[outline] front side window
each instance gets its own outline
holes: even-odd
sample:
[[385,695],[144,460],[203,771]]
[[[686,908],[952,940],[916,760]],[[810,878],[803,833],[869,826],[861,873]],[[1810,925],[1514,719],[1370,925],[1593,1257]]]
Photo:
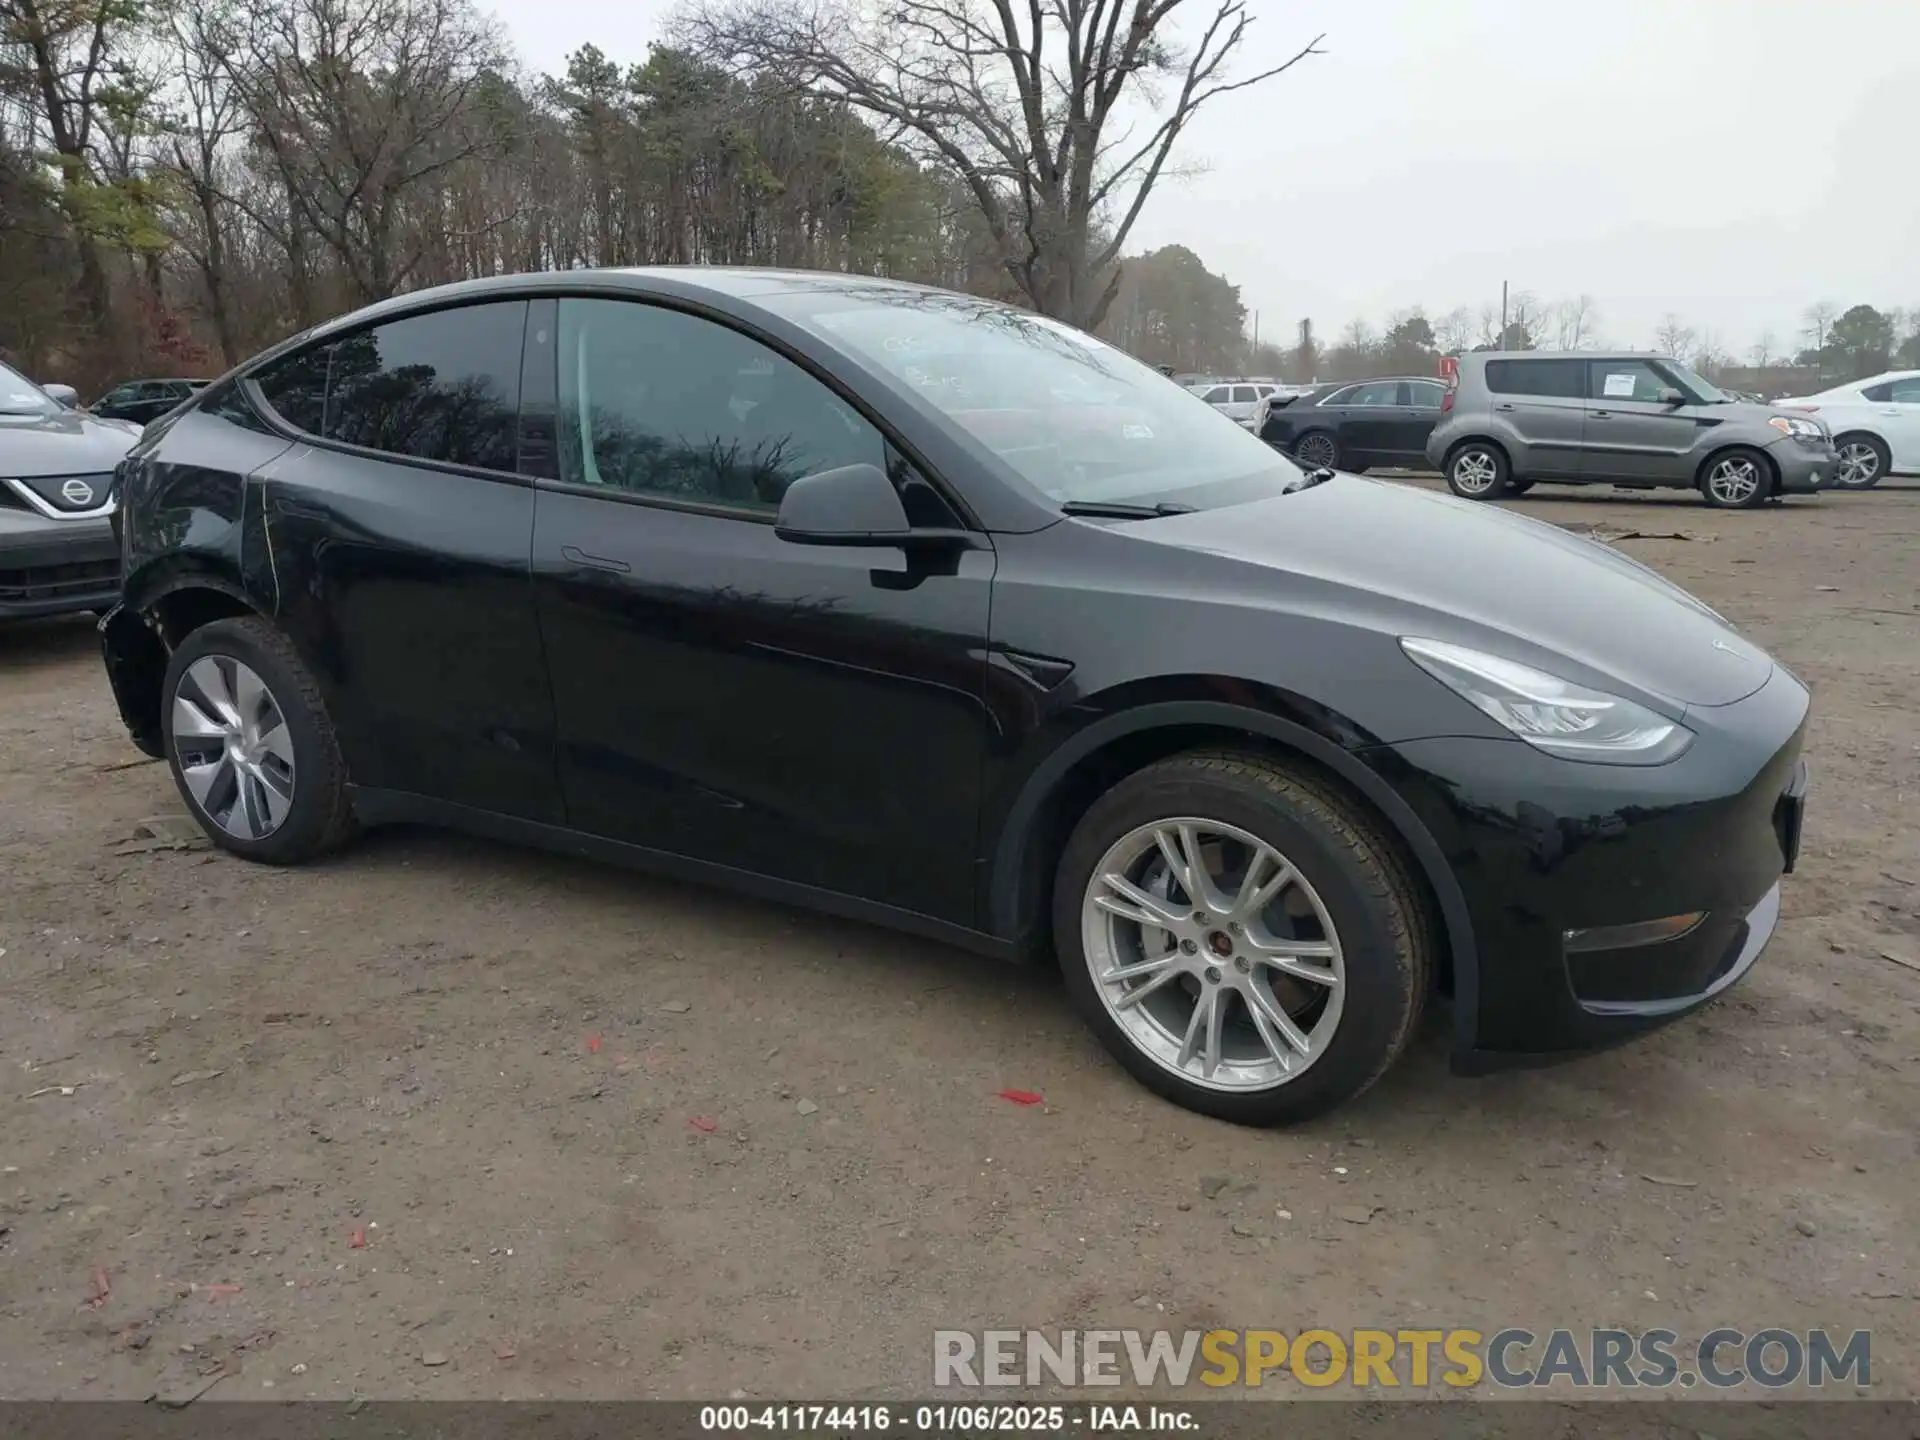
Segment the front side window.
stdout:
[[524,301],[465,306],[412,316],[350,334],[332,343],[323,437],[400,456],[510,472],[516,465]]
[[822,382],[756,340],[703,318],[657,306],[616,300],[562,299],[558,322],[560,476],[563,482],[676,500],[774,512],[794,479],[859,462],[886,468],[886,445],[879,432]]
[[1370,407],[1393,406],[1399,403],[1399,385],[1395,382],[1375,382],[1355,387],[1344,404]]
[[1906,379],[1883,382],[1877,385],[1863,388],[1860,393],[1867,400],[1874,403],[1920,403],[1920,376]]
[[[1149,366],[1065,323],[974,297],[910,290],[852,279],[820,279],[767,298],[766,302],[897,385],[997,459],[1040,495],[1056,502],[1221,505],[1275,496],[1300,487],[1301,471],[1246,429],[1206,406],[1196,405]],[[1227,387],[1213,387],[1204,398],[1212,399]]]
[[1233,390],[1233,403],[1255,403],[1259,397],[1259,391],[1254,386],[1235,386]]
[[1409,403],[1413,408],[1437,410],[1441,407],[1446,393],[1446,386],[1436,382],[1415,381],[1407,385]]
[[1662,391],[1676,388],[1668,378],[1643,361],[1636,360],[1592,361],[1589,366],[1588,398],[1597,401],[1631,401],[1658,403]]
[[1231,391],[1230,387],[1224,386],[1216,386],[1206,392],[1202,398],[1209,404],[1215,405],[1229,403]]

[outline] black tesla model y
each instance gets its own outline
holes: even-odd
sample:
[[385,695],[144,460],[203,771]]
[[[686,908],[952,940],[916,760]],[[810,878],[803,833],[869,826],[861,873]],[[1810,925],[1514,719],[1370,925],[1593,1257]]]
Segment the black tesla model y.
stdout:
[[302,334],[243,366],[149,429],[117,474],[125,593],[102,627],[106,667],[135,744],[170,763],[184,799],[218,845],[252,861],[302,862],[383,821],[435,822],[644,866],[933,935],[1000,956],[1056,955],[1075,1005],[1124,1067],[1168,1099],[1237,1122],[1299,1121],[1355,1096],[1395,1061],[1432,993],[1450,996],[1455,1067],[1470,1071],[1600,1047],[1676,1017],[1741,979],[1772,935],[1799,838],[1808,691],[1709,609],[1617,552],[1513,514],[1321,469],[1307,473],[1146,366],[1065,325],[970,297],[841,275],[673,269],[520,275],[410,294]]

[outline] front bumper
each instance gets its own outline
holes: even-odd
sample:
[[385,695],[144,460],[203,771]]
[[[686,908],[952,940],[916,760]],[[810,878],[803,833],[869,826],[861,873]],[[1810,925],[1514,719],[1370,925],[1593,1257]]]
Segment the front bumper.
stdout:
[[[1778,667],[1758,692],[1730,705],[1692,709],[1685,719],[1698,738],[1682,756],[1660,767],[1610,766],[1559,761],[1515,740],[1446,737],[1383,747],[1369,758],[1437,840],[1461,888],[1475,943],[1476,961],[1455,976],[1455,1069],[1469,1073],[1550,1061],[1620,1043],[1696,1009],[1745,976],[1767,944],[1778,920],[1780,879],[1795,858],[1806,781],[1800,754],[1808,705],[1807,691]],[[1678,938],[1606,949],[1569,947],[1569,932],[1597,930],[1705,913]]]
[[1780,488],[1783,493],[1811,493],[1836,485],[1839,462],[1838,452],[1829,444],[1812,446],[1791,438],[1784,438],[1768,446],[1768,453],[1775,463],[1780,477]]
[[107,609],[117,602],[120,589],[120,552],[109,519],[61,520],[7,508],[0,511],[0,619],[17,619]]

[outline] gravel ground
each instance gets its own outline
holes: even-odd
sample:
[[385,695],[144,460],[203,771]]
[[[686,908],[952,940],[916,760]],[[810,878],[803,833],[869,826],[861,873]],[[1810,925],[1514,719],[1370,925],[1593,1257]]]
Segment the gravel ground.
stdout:
[[[1443,1009],[1388,1081],[1334,1119],[1290,1133],[1240,1131],[1155,1101],[1105,1058],[1070,1013],[1057,980],[873,929],[565,860],[432,833],[382,833],[323,866],[283,872],[133,838],[143,818],[182,812],[163,767],[141,763],[120,729],[85,621],[0,632],[0,1395],[139,1398],[218,1382],[213,1397],[846,1397],[927,1392],[935,1326],[1546,1326],[1871,1328],[1876,1394],[1920,1394],[1920,1147],[1920,728],[1920,494],[1892,491],[1723,515],[1678,497],[1531,496],[1514,504],[1562,524],[1603,527],[1621,547],[1692,588],[1791,664],[1816,690],[1807,844],[1775,944],[1749,981],[1716,1006],[1628,1049],[1552,1069],[1469,1081],[1446,1076]],[[1045,1096],[1031,1107],[997,1098],[1009,1086]]]

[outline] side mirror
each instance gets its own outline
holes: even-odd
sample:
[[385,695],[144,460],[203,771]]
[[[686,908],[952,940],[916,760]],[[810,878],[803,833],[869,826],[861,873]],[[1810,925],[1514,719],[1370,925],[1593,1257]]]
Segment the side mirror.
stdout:
[[1657,392],[1657,402],[1673,408],[1688,403],[1688,397],[1678,389],[1670,387],[1666,387]]
[[916,549],[932,548],[969,549],[981,542],[967,530],[913,528],[898,492],[885,472],[873,464],[859,463],[816,473],[795,481],[786,489],[774,525],[778,538],[798,544]]
[[71,386],[55,382],[43,384],[40,388],[51,398],[67,408],[78,408],[79,398],[75,389]]

